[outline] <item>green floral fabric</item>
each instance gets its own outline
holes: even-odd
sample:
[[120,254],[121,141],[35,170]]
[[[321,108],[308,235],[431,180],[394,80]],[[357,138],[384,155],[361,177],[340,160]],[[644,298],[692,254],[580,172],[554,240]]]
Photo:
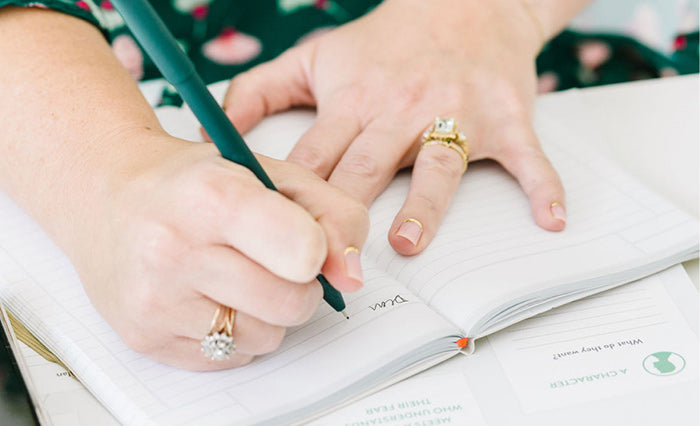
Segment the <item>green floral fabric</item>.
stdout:
[[[363,15],[377,5],[381,0],[150,0],[152,4],[188,54],[207,83],[228,79],[240,72],[275,57],[291,46],[322,34],[337,26]],[[537,59],[540,92],[598,85],[632,80],[698,72],[698,31],[678,34],[671,48],[662,53],[643,44],[633,37],[617,34],[589,33],[580,30],[563,32],[548,43]],[[99,27],[108,39],[117,57],[136,80],[156,78],[160,75],[150,60],[140,49],[109,0],[0,0],[0,7],[9,5],[50,8],[84,19]],[[171,88],[164,94],[163,103],[174,104],[181,102]]]

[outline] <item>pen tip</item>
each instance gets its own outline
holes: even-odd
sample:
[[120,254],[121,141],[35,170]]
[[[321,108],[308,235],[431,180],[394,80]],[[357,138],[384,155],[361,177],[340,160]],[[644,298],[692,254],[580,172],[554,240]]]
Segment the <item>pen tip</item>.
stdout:
[[345,319],[349,319],[349,317],[345,311],[343,309],[341,312],[342,316],[343,315],[347,318]]

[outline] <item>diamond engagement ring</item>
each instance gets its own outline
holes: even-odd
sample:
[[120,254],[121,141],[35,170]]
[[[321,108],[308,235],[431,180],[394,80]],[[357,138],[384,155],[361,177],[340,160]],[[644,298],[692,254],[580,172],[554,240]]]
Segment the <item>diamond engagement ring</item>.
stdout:
[[463,161],[463,173],[466,171],[469,157],[469,150],[466,141],[466,137],[462,132],[458,131],[455,118],[448,118],[436,117],[433,125],[424,132],[422,138],[421,149],[434,145],[441,145],[451,149],[458,153],[461,157]]
[[201,343],[201,351],[209,358],[215,361],[227,359],[235,352],[235,344],[232,337],[232,332],[236,315],[236,311],[232,308],[219,305],[212,320],[209,332],[204,338]]

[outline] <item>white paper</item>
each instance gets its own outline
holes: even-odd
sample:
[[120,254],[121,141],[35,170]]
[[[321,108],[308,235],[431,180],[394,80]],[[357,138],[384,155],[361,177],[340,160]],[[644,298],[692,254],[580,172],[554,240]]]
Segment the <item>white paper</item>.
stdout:
[[462,425],[479,426],[486,425],[475,400],[462,374],[458,371],[450,371],[439,366],[404,381],[311,423],[310,426],[340,425],[347,426],[367,426],[371,425],[394,426]]
[[698,379],[698,339],[672,301],[664,287],[664,282],[678,273],[685,274],[681,269],[673,269],[634,283],[568,305],[533,318],[488,337],[489,341],[502,368],[519,399],[524,412],[528,413],[628,394],[648,389],[659,389],[682,382]]

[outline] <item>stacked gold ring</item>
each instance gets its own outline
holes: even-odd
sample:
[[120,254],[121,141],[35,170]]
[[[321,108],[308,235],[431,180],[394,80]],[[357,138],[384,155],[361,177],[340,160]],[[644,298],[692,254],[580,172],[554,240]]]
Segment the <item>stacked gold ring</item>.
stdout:
[[430,128],[425,131],[422,138],[421,149],[434,145],[441,145],[451,149],[458,153],[461,157],[463,161],[463,173],[466,171],[469,158],[469,150],[467,144],[466,137],[462,132],[458,131],[455,118],[448,118],[436,117],[434,122]]
[[211,323],[209,332],[201,342],[201,350],[206,356],[215,361],[227,359],[235,352],[235,344],[232,336],[236,315],[235,309],[219,305],[215,313]]

